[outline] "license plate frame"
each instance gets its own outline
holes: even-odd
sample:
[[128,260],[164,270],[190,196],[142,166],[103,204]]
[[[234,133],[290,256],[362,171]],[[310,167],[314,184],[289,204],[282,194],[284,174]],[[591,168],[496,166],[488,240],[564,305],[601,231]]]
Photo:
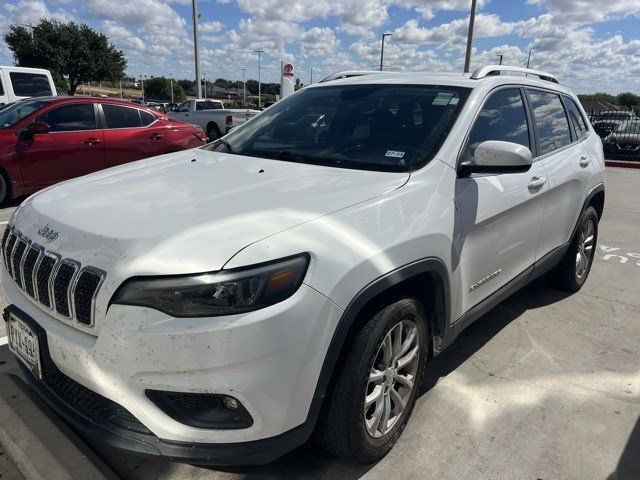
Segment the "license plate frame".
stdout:
[[23,363],[36,378],[42,380],[43,376],[42,362],[40,346],[40,340],[37,332],[33,329],[29,323],[13,312],[9,312],[7,322],[8,345],[10,350],[16,357],[19,361]]

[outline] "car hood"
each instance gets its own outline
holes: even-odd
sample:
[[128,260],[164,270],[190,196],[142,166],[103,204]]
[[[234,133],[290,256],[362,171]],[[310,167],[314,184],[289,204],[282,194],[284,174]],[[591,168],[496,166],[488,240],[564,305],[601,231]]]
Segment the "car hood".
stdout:
[[[409,173],[388,173],[334,168],[227,154],[196,149],[153,158],[106,170],[50,187],[26,200],[15,213],[12,223],[25,235],[56,253],[108,271],[120,270],[123,276],[190,273],[220,269],[238,251],[253,242],[400,187],[407,181]],[[59,234],[50,244],[37,232],[45,226]]]

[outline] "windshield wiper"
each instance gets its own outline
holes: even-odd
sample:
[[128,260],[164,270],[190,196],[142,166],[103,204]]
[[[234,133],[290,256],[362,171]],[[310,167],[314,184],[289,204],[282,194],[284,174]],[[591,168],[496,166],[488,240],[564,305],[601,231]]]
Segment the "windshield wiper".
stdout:
[[280,151],[274,155],[274,158],[285,161],[290,161],[302,163],[306,162],[305,158],[289,150]]

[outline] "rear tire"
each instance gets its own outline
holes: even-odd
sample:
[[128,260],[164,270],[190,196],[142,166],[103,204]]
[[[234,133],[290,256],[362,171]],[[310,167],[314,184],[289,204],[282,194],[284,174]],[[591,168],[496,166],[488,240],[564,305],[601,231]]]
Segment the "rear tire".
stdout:
[[558,289],[573,293],[579,291],[588,278],[595,254],[595,249],[597,244],[598,222],[598,216],[594,207],[590,206],[583,211],[580,217],[577,230],[564,256],[558,265],[546,275],[550,284]]
[[216,140],[222,136],[216,124],[209,124],[207,127],[207,135],[209,142],[211,142]]
[[316,427],[315,438],[323,448],[336,455],[352,459],[362,463],[370,463],[380,460],[390,451],[404,429],[413,409],[426,363],[428,348],[428,327],[427,318],[421,303],[411,298],[402,298],[382,307],[364,324],[347,346],[349,350],[346,360],[341,366],[334,386],[328,395]]

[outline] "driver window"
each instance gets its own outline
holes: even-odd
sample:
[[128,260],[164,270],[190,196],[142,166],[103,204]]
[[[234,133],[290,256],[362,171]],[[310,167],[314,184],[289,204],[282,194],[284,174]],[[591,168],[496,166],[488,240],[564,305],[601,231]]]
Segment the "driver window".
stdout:
[[93,103],[88,103],[84,104],[78,103],[71,104],[62,106],[49,111],[36,120],[49,124],[51,132],[71,131],[92,130],[96,129],[96,123]]
[[516,143],[531,149],[528,124],[522,96],[518,88],[501,89],[492,95],[483,107],[471,131],[462,156],[463,161],[472,158],[478,145],[484,141],[495,140]]

